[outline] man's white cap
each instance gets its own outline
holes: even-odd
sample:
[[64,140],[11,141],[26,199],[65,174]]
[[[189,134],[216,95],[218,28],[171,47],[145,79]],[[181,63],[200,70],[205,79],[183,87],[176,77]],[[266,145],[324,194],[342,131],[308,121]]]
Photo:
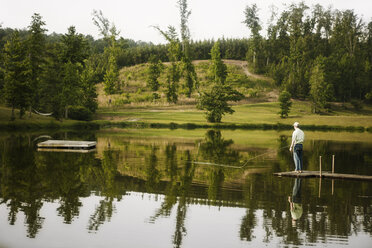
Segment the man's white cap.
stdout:
[[298,127],[299,125],[298,121],[297,123],[296,121],[293,125],[294,127]]

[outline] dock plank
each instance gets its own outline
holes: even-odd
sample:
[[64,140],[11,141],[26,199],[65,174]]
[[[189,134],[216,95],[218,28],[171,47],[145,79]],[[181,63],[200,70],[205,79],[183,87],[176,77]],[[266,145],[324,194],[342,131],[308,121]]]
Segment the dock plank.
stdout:
[[81,141],[63,140],[48,140],[37,144],[38,148],[54,148],[59,149],[57,148],[70,149],[88,149],[95,148],[97,143],[94,141]]
[[[339,179],[359,180],[363,180],[372,181],[372,176],[364,175],[346,174],[336,173],[326,172],[322,172],[321,176],[322,178]],[[314,177],[320,177],[320,175],[319,171],[304,171],[301,173],[297,173],[293,171],[289,171],[291,172],[282,172],[274,173],[275,176],[279,176],[280,177],[284,176],[289,177],[299,177],[303,178]]]

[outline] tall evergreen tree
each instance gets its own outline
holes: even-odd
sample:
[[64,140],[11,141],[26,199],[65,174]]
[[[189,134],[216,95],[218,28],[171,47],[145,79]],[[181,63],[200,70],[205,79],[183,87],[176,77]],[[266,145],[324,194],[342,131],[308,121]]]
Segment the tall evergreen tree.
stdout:
[[311,72],[310,83],[311,87],[310,92],[310,96],[312,103],[312,107],[314,114],[327,107],[327,102],[333,99],[333,88],[330,83],[326,81],[325,70],[325,57],[319,56],[316,60]]
[[82,92],[82,87],[80,75],[84,68],[84,64],[89,55],[89,47],[86,41],[82,35],[77,33],[75,27],[71,25],[68,29],[67,34],[63,35],[62,38],[60,55],[61,63],[63,64],[62,69],[61,82],[62,88],[61,86],[60,97],[61,103],[64,109],[64,117],[68,119],[68,112],[69,106],[80,105],[80,103]]
[[280,107],[280,111],[279,113],[281,118],[285,118],[288,117],[290,110],[292,104],[291,97],[290,93],[284,90],[280,93],[279,97]]
[[92,66],[89,62],[85,63],[85,67],[80,76],[81,85],[83,90],[82,89],[81,105],[85,107],[91,111],[92,113],[96,113],[95,112],[98,107],[96,87],[96,74],[94,71],[93,64]]
[[10,40],[5,44],[4,51],[4,77],[5,81],[4,88],[4,96],[6,103],[10,105],[12,109],[12,113],[11,118],[13,121],[15,119],[14,112],[15,108],[20,108],[19,117],[22,118],[24,114],[27,107],[30,106],[32,95],[31,85],[30,80],[31,76],[30,63],[29,56],[27,56],[27,50],[24,43],[20,40],[18,31],[14,31],[12,35]]
[[41,76],[40,85],[40,91],[39,108],[44,112],[52,112],[54,117],[57,119],[61,119],[65,110],[63,105],[62,107],[62,100],[63,96],[60,94],[62,91],[63,64],[60,58],[61,46],[58,42],[57,44],[49,45],[46,53],[45,62],[42,72]]
[[30,117],[31,115],[31,107],[37,108],[39,107],[40,91],[40,80],[42,72],[43,65],[45,62],[45,56],[46,44],[45,33],[47,30],[42,27],[46,25],[42,18],[39,14],[35,13],[32,17],[31,23],[29,27],[29,34],[27,42],[28,46],[28,55],[30,59],[31,75],[31,79],[30,83],[32,92],[32,97],[30,107]]
[[113,94],[116,92],[116,89],[119,73],[117,69],[115,55],[110,53],[109,56],[109,60],[104,77],[104,90],[106,94],[106,95]]

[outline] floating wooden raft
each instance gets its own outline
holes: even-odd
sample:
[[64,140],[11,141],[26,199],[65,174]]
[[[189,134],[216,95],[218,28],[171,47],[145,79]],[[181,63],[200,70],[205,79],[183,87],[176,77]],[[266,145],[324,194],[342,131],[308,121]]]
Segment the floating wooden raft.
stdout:
[[37,150],[44,150],[42,151],[51,150],[90,150],[96,148],[96,144],[98,144],[94,141],[80,141],[60,140],[49,140],[42,142],[37,144],[37,145],[39,149]]
[[292,177],[299,177],[303,178],[312,177],[318,177],[334,179],[342,179],[361,180],[368,180],[372,181],[372,176],[363,175],[345,174],[326,172],[322,172],[321,175],[319,171],[302,171],[302,173],[297,173],[293,171],[290,172],[284,172],[274,173],[275,176],[279,176],[279,177],[283,176]]

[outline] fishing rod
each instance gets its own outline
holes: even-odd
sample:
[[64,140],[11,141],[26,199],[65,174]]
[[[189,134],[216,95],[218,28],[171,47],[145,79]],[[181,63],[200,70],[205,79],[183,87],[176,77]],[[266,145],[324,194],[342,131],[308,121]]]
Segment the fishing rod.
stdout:
[[[239,166],[235,166],[223,164],[220,164],[208,162],[194,161],[189,161],[195,164],[206,165],[210,165],[224,167],[238,169],[244,168],[250,161],[262,156],[263,156],[272,152],[267,152],[262,154],[261,154],[254,157],[246,160],[243,164]],[[290,145],[283,147],[279,149],[279,151],[286,148],[290,147]],[[199,152],[199,146],[198,148],[198,154]]]

